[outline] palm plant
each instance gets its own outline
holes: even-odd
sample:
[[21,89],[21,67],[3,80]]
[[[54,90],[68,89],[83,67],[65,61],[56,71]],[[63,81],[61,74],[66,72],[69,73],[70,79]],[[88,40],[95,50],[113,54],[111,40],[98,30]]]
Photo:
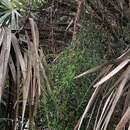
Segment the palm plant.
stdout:
[[[33,127],[39,96],[40,98],[41,88],[41,83],[40,72],[42,72],[44,78],[46,71],[45,73],[44,67],[41,61],[43,54],[41,50],[39,48],[39,34],[38,29],[36,24],[33,20],[32,18],[28,18],[29,24],[29,26],[31,30],[31,36],[28,37],[28,32],[25,30],[23,30],[24,34],[24,41],[17,38],[15,34],[11,32],[12,30],[16,29],[17,32],[18,28],[18,17],[21,16],[19,12],[22,8],[21,8],[26,1],[22,0],[19,2],[15,0],[9,1],[11,0],[1,0],[0,3],[0,49],[1,47],[0,54],[0,62],[1,60],[0,69],[0,100],[1,104],[0,105],[1,109],[5,109],[6,110],[4,114],[0,113],[0,120],[4,122],[8,125],[2,126],[2,129],[5,129],[16,130],[20,128],[22,130],[24,126],[24,120],[26,119],[29,123],[29,129],[32,130],[34,126]],[[4,96],[6,91],[9,93],[6,95],[7,99],[8,100],[4,101]],[[46,82],[47,78],[46,76],[43,81]],[[22,121],[22,125],[18,123]],[[31,37],[32,41],[31,42],[30,38]],[[19,32],[19,36],[21,36],[20,34]]]
[[18,20],[20,16],[21,18],[21,13],[28,11],[32,11],[27,9],[29,8],[29,9],[31,8],[36,9],[38,8],[45,3],[45,0],[33,0],[29,1],[23,0],[16,1],[18,0],[1,0],[0,3],[0,26],[3,25],[11,25],[13,30],[16,29],[18,29]]
[[18,10],[17,4],[16,1],[2,0],[0,2],[0,25],[10,25],[8,24],[12,25],[13,29],[18,27],[18,17],[21,16],[17,10]]

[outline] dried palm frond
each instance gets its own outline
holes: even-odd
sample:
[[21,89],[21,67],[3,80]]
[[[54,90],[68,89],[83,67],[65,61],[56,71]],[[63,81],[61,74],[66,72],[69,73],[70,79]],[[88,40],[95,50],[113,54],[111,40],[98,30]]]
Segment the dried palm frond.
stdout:
[[[14,117],[15,123],[13,127],[16,130],[17,122],[18,118],[21,117],[22,124],[23,124],[25,117],[27,121],[28,119],[30,129],[32,129],[37,107],[39,101],[38,100],[40,96],[41,92],[41,81],[45,80],[44,81],[45,85],[51,92],[48,78],[46,74],[46,69],[47,65],[44,56],[43,52],[39,49],[39,34],[37,26],[35,22],[30,17],[29,21],[32,34],[31,36],[32,38],[32,42],[30,39],[27,33],[25,34],[26,38],[26,47],[21,47],[20,40],[19,41],[15,35],[16,34],[11,33],[11,30],[7,28],[1,27],[0,30],[0,44],[1,48],[0,53],[0,62],[1,60],[0,67],[0,102],[3,95],[3,91],[5,90],[6,82],[8,81],[10,90],[9,93],[13,93],[14,97],[15,98],[11,99],[12,106],[8,106],[6,107],[11,107],[9,108],[15,112],[13,113],[9,113],[7,114],[11,116],[9,117]],[[22,125],[18,128],[23,129],[23,125]],[[44,62],[42,62],[42,59],[44,59]],[[42,74],[42,79],[41,76],[41,72]]]
[[[98,76],[97,78],[99,81],[94,85],[92,86],[95,88],[94,92],[91,97],[86,107],[84,112],[75,128],[76,129],[80,130],[81,126],[86,115],[93,106],[94,105],[97,98],[100,97],[104,100],[99,100],[101,103],[100,111],[97,112],[97,118],[93,129],[96,130],[107,130],[110,123],[111,123],[112,117],[115,113],[115,111],[120,111],[118,110],[120,106],[121,111],[122,109],[122,114],[120,112],[120,117],[126,111],[126,113],[124,115],[121,120],[116,129],[119,130],[125,126],[128,121],[128,120],[125,122],[123,122],[124,118],[127,118],[127,112],[129,105],[129,100],[128,102],[129,96],[129,91],[130,71],[130,49],[121,56],[114,61],[118,60],[118,63],[111,62],[110,64],[106,64],[103,66],[105,66],[101,73],[102,74],[102,78],[100,74],[98,79]],[[120,105],[119,104],[121,99],[124,98],[124,93],[127,93],[126,100],[124,104],[124,109],[121,108],[122,106]],[[91,69],[78,76],[75,77],[78,78],[79,78],[92,71],[92,69]],[[116,123],[112,126],[114,129],[116,124],[117,126],[117,122],[120,118],[116,121]],[[95,69],[93,69],[94,70],[101,69],[100,66]],[[107,66],[109,67],[109,71],[107,70]],[[107,73],[104,73],[105,69]],[[122,126],[119,124],[123,124]]]
[[[1,39],[0,37],[1,41],[1,46],[0,59],[0,63],[1,61],[0,66],[0,99],[1,101],[2,92],[3,86],[4,88],[4,84],[6,77],[7,69],[10,52],[11,42],[11,31],[9,29],[5,28],[5,30],[4,28],[0,28],[2,29],[0,30],[4,33],[1,33]],[[3,29],[4,29],[4,31],[2,31]]]
[[122,130],[125,126],[127,122],[128,124],[128,122],[130,118],[130,107],[128,107],[127,110],[118,124],[115,130]]

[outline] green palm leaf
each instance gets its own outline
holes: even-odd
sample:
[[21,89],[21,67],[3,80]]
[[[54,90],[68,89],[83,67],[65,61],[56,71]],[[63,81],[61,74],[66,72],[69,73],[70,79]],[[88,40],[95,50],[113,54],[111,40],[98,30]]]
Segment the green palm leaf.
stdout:
[[12,30],[13,29],[17,29],[18,27],[18,18],[20,15],[17,10],[18,9],[16,4],[15,3],[15,2],[8,0],[1,0],[0,3],[0,26],[7,25],[5,26],[11,25]]

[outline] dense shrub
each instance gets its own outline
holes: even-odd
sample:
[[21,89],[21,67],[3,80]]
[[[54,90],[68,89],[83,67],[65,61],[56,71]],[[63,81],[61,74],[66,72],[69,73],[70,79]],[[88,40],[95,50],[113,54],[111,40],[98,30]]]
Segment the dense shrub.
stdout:
[[59,58],[59,59],[56,64],[51,65],[49,70],[50,74],[50,79],[52,82],[52,88],[53,94],[49,96],[48,97],[46,104],[43,104],[43,108],[47,107],[46,114],[48,114],[49,120],[49,126],[54,130],[62,130],[63,128],[68,130],[73,128],[75,123],[76,123],[80,116],[85,104],[86,103],[89,96],[90,92],[86,94],[88,90],[92,78],[87,78],[89,79],[84,78],[81,80],[76,80],[74,79],[75,75],[88,69],[94,66],[95,66],[97,61],[93,59],[89,56],[88,57],[84,57],[83,53],[78,50],[66,50]]
[[[106,38],[103,34],[98,32],[94,24],[86,23],[81,30],[78,36],[78,40],[63,52],[59,55],[58,59],[53,63],[49,65],[49,75],[51,83],[52,92],[51,94],[49,93],[47,97],[43,97],[41,100],[40,114],[40,118],[43,118],[44,124],[48,127],[53,130],[72,130],[80,117],[91,94],[92,90],[93,89],[89,88],[90,85],[95,76],[95,74],[91,75],[88,75],[88,77],[83,77],[80,79],[75,80],[74,78],[76,75],[81,73],[99,64],[104,60],[105,60],[104,52],[106,51],[104,46]],[[80,44],[76,44],[79,43],[80,41]]]

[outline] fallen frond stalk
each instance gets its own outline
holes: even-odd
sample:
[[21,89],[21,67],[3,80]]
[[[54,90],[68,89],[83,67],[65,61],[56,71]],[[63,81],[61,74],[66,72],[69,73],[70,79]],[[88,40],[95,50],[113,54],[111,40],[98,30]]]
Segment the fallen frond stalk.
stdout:
[[115,130],[122,130],[128,122],[130,119],[130,107],[128,107],[125,113],[118,124]]

